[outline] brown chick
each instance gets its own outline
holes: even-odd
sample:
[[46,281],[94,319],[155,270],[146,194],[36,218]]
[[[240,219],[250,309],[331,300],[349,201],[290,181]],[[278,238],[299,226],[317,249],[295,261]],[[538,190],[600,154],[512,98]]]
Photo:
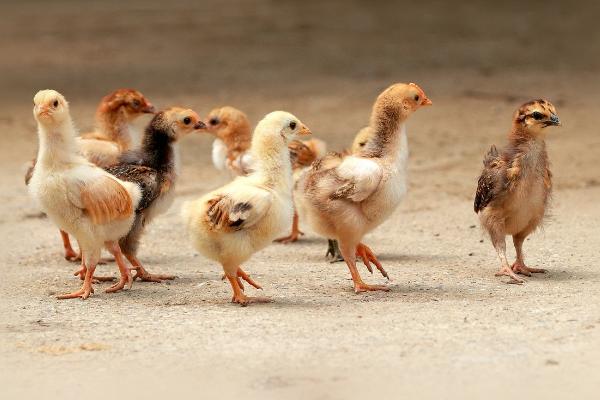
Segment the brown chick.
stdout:
[[[547,272],[543,269],[527,267],[524,262],[522,246],[525,239],[541,225],[545,216],[552,187],[551,175],[545,141],[548,126],[560,126],[560,121],[552,104],[546,100],[540,99],[525,103],[514,114],[512,128],[508,136],[508,145],[499,152],[493,145],[483,160],[484,168],[479,179],[473,209],[478,213],[482,226],[488,233],[500,259],[501,267],[496,276],[505,275],[511,277],[511,283],[522,283],[523,279],[516,276],[516,272],[530,277],[532,273]],[[505,235],[512,235],[517,258],[511,268],[507,261]]]
[[236,108],[229,106],[218,108],[214,108],[207,117],[207,131],[216,137],[213,143],[212,154],[213,165],[220,170],[227,170],[236,176],[248,174],[251,170],[250,166],[251,160],[249,156],[249,151],[252,138],[252,131],[250,123],[246,114]]
[[398,83],[389,87],[378,96],[373,106],[369,125],[373,131],[373,137],[363,149],[354,155],[344,156],[332,153],[314,163],[300,181],[297,198],[302,212],[307,218],[314,231],[326,237],[338,240],[341,253],[350,271],[354,285],[355,292],[378,290],[390,290],[386,285],[369,285],[363,281],[356,267],[356,257],[360,256],[368,269],[372,271],[370,262],[374,263],[383,276],[388,277],[372,250],[362,242],[364,235],[376,228],[388,218],[403,198],[407,190],[406,174],[408,157],[408,145],[405,122],[417,110],[432,103],[419,86],[413,83],[408,84]]

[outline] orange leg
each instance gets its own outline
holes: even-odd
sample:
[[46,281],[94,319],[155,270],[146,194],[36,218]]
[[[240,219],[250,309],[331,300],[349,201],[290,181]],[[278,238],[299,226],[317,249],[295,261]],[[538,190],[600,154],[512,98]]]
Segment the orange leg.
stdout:
[[356,248],[356,256],[360,256],[363,261],[369,272],[373,273],[372,266],[371,268],[370,262],[373,262],[382,275],[389,280],[389,277],[387,273],[383,268],[381,264],[371,249],[367,246],[361,243],[359,243]]
[[[110,276],[93,276],[92,281],[92,283],[96,284],[102,282],[108,282],[113,281],[117,278]],[[75,271],[73,275],[75,276],[79,276],[81,280],[84,280],[85,278],[86,273],[87,269],[85,265],[82,260],[81,268],[79,270]]]
[[355,255],[352,250],[356,250],[358,246],[354,249],[350,246],[344,245],[346,244],[340,242],[340,248],[344,259],[350,271],[354,285],[355,293],[358,293],[368,291],[388,291],[391,289],[385,285],[369,285],[364,283],[356,267],[355,259]]
[[[77,261],[81,260],[81,253],[79,253],[75,252],[72,246],[70,240],[69,235],[66,231],[60,230],[60,232],[63,244],[64,250],[64,258],[69,261]],[[83,275],[82,278],[83,280]]]
[[147,271],[140,262],[135,255],[129,254],[125,254],[126,257],[132,265],[136,272],[134,276],[133,275],[133,280],[140,279],[145,282],[156,282],[160,283],[164,280],[173,280],[177,277],[175,275],[159,274],[152,274]]
[[88,268],[86,268],[85,278],[81,289],[75,292],[63,295],[57,296],[57,299],[65,299],[78,298],[87,299],[94,291],[92,286],[93,274],[97,265],[92,265]]
[[118,266],[121,274],[119,282],[105,290],[106,293],[113,293],[121,290],[125,288],[131,289],[133,282],[130,269],[126,264],[122,253],[118,243],[116,242],[109,242],[105,244],[107,248],[113,255]]
[[299,230],[299,219],[298,215],[295,211],[294,214],[292,228],[291,233],[287,236],[276,239],[275,241],[278,242],[285,244],[296,242],[299,238],[299,236],[304,235],[304,233]]
[[239,267],[236,276],[232,276],[225,274],[232,288],[233,292],[232,302],[240,304],[242,306],[246,306],[251,303],[267,303],[272,301],[271,299],[263,297],[249,297],[244,294],[241,286],[240,285],[240,277],[253,286],[257,288],[261,287],[255,282]]

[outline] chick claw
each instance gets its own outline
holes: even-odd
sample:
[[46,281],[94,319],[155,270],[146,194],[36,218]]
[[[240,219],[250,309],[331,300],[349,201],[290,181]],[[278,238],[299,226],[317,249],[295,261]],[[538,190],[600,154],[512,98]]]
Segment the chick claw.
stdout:
[[356,256],[362,258],[363,262],[369,271],[369,272],[373,273],[373,270],[370,264],[370,262],[374,263],[377,268],[383,276],[389,280],[389,276],[383,268],[381,264],[375,255],[369,247],[361,243],[356,247]]
[[175,275],[161,274],[153,274],[149,273],[142,267],[136,267],[131,268],[136,271],[133,279],[134,281],[138,279],[144,282],[151,282],[160,283],[165,280],[173,280],[177,277]]
[[305,234],[303,232],[298,230],[299,231],[293,231],[287,236],[276,239],[275,238],[275,242],[281,243],[283,244],[287,244],[295,242],[299,239],[300,235],[301,236]]
[[507,283],[514,284],[521,284],[525,282],[525,280],[520,278],[516,276],[512,269],[508,265],[503,267],[499,270],[499,271],[495,273],[495,276],[508,276],[512,279]]
[[232,298],[232,303],[236,303],[242,305],[240,306],[244,307],[251,303],[268,303],[272,302],[272,299],[265,297],[250,297],[246,296],[242,293],[238,294],[234,294]]
[[514,273],[521,274],[529,277],[532,276],[532,273],[546,273],[547,271],[546,269],[534,268],[530,268],[528,267],[524,264],[520,262],[515,262],[512,266],[511,268]]
[[[92,283],[96,284],[102,282],[110,282],[115,280],[117,278],[110,276],[93,276],[92,281]],[[82,268],[74,272],[73,276],[79,276],[81,280],[85,279],[86,268],[82,266]]]
[[130,273],[125,276],[121,276],[121,277],[118,282],[105,290],[106,293],[113,293],[121,290],[125,288],[128,290],[132,288],[133,280]]
[[370,285],[363,283],[355,283],[355,293],[360,293],[368,291],[389,291],[390,289],[388,286],[384,285]]

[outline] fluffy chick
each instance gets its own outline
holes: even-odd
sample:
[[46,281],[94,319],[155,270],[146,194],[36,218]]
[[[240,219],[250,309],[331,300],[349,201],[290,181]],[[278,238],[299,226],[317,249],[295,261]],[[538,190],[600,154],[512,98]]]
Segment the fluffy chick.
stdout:
[[93,291],[92,284],[93,274],[100,256],[101,250],[104,245],[113,254],[121,272],[120,282],[107,289],[107,293],[117,291],[132,283],[130,272],[124,261],[117,240],[128,232],[134,219],[134,211],[141,197],[140,190],[136,185],[117,179],[79,155],[75,140],[75,131],[70,115],[68,103],[61,94],[53,90],[42,90],[35,95],[33,112],[38,125],[39,149],[36,163],[29,186],[29,190],[33,198],[37,200],[42,209],[59,228],[75,236],[80,244],[82,252],[82,272],[84,280],[81,290],[58,297],[62,299],[80,297],[85,300]]
[[[530,277],[532,273],[544,273],[544,269],[526,267],[524,262],[522,246],[525,238],[540,226],[545,216],[552,187],[552,175],[549,168],[548,156],[544,139],[546,135],[548,127],[561,125],[554,106],[547,100],[540,99],[525,103],[515,112],[511,130],[508,136],[508,145],[499,152],[493,145],[483,160],[484,168],[479,179],[474,202],[474,211],[478,213],[482,225],[489,235],[500,259],[501,267],[496,276],[508,275],[511,279],[511,283],[522,283],[523,279],[517,277],[516,272]],[[505,235],[511,235],[516,251],[516,260],[511,267],[507,262]]]
[[[119,89],[107,95],[100,101],[96,113],[96,131],[82,134],[75,139],[78,150],[86,159],[101,167],[106,167],[116,163],[120,154],[130,148],[132,139],[131,130],[131,123],[142,115],[155,112],[155,108],[142,93],[132,89]],[[68,234],[61,231],[65,259],[72,261],[79,261],[81,255],[73,249]],[[25,179],[26,184],[28,184],[35,165],[35,159],[28,170]]]
[[176,276],[170,275],[152,274],[147,271],[137,257],[137,252],[141,236],[146,226],[151,222],[153,218],[165,212],[173,202],[175,185],[179,174],[179,168],[177,142],[186,135],[194,131],[204,130],[206,127],[194,110],[173,107],[155,115],[145,131],[141,148],[136,151],[127,152],[120,156],[119,163],[106,169],[110,173],[123,180],[135,183],[141,188],[142,198],[136,209],[136,215],[131,230],[119,242],[123,253],[136,270],[134,280],[139,277],[142,281],[159,282],[163,280],[172,280]]
[[215,136],[212,151],[212,158],[214,166],[219,170],[229,170],[234,176],[243,175],[251,172],[251,160],[249,153],[252,137],[252,131],[247,115],[234,107],[226,106],[220,108],[216,108],[211,111],[207,118],[208,123],[207,127],[207,131]]
[[233,302],[245,305],[253,301],[265,301],[269,299],[247,297],[243,292],[241,278],[256,288],[261,288],[242,270],[241,265],[255,253],[266,246],[291,224],[293,215],[292,192],[293,183],[290,156],[287,145],[297,135],[311,134],[308,128],[302,124],[300,120],[288,112],[276,111],[265,116],[257,125],[252,140],[251,151],[255,160],[253,167],[254,171],[246,176],[240,176],[230,183],[196,200],[183,205],[182,214],[187,226],[193,244],[198,251],[208,258],[221,264],[233,291]]
[[369,262],[373,262],[382,274],[387,278],[387,274],[369,247],[361,243],[363,236],[378,226],[389,217],[406,193],[407,187],[406,176],[408,149],[405,122],[410,115],[421,107],[432,104],[421,88],[413,83],[408,84],[398,83],[389,87],[380,94],[374,104],[369,125],[374,132],[372,138],[363,149],[356,154],[344,157],[339,154],[331,153],[314,164],[304,176],[300,185],[301,189],[299,202],[303,212],[314,231],[326,237],[338,240],[342,255],[352,275],[355,292],[375,290],[388,290],[387,285],[368,285],[363,282],[356,267],[356,256],[360,256],[368,269],[372,270]]

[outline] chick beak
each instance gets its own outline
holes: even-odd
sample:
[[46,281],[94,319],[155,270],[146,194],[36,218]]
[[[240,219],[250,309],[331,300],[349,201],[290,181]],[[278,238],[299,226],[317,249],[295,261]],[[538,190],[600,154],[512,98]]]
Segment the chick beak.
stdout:
[[428,98],[426,97],[422,100],[421,105],[422,106],[428,106],[432,105],[432,101]]
[[205,123],[201,121],[198,121],[194,126],[194,128],[195,130],[206,129],[207,127]]
[[298,132],[297,135],[300,136],[307,136],[312,134],[308,127],[307,127],[304,125],[302,125],[302,126]]
[[142,110],[143,113],[155,114],[156,113],[156,109],[152,104],[148,103]]
[[561,126],[561,122],[558,116],[554,114],[552,114],[550,119],[548,122],[549,125],[557,126]]

